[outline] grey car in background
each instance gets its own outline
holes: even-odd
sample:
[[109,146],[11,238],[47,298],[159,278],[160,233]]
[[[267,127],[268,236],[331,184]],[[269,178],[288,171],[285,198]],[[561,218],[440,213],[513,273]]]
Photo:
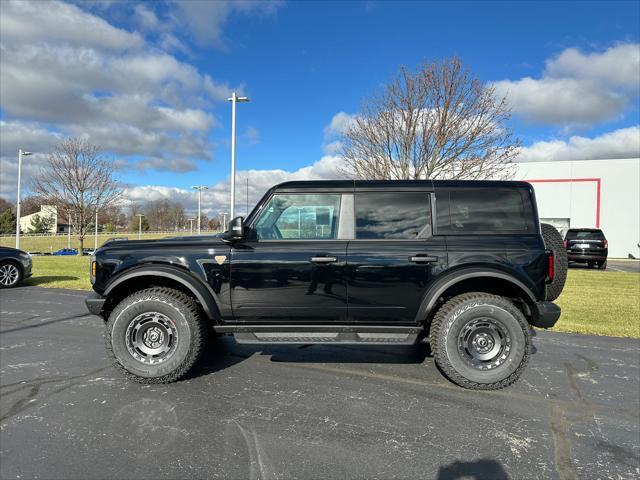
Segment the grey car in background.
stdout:
[[23,280],[32,275],[32,260],[30,254],[18,249],[7,247],[0,247],[0,288],[9,288],[19,284]]

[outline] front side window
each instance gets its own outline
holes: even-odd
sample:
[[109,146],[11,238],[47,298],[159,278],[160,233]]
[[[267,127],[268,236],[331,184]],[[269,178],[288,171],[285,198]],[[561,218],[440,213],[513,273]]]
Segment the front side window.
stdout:
[[461,189],[440,190],[436,189],[436,204],[438,232],[466,234],[475,233],[497,233],[512,232],[531,233],[535,231],[533,211],[527,195],[522,193],[520,189],[461,188]]
[[431,218],[428,192],[370,192],[370,193],[356,193],[356,239],[412,239],[425,238],[431,235]]
[[258,240],[328,240],[337,238],[341,198],[341,194],[275,194],[269,201],[255,225],[255,230]]

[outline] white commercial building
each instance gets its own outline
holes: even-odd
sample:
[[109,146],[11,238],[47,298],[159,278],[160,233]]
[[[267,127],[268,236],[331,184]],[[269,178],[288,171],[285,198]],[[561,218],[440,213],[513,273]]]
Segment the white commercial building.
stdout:
[[544,222],[554,224],[563,234],[569,228],[598,228],[602,229],[609,243],[609,256],[619,258],[640,257],[640,158],[599,160],[537,162],[519,163],[516,178],[530,182],[535,189],[540,218]]

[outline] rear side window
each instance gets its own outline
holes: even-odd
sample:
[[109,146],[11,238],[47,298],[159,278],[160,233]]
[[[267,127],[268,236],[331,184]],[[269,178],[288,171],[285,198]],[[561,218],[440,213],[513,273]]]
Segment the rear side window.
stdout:
[[605,236],[601,230],[571,230],[571,229],[567,231],[566,238],[568,240],[577,240],[581,239],[600,240],[604,240]]
[[370,192],[366,193],[356,193],[355,200],[356,222],[356,239],[410,239],[425,238],[431,235],[431,219],[429,199],[429,194],[425,192]]
[[450,189],[436,190],[437,232],[443,234],[462,234],[521,233],[535,233],[535,220],[529,195],[521,189],[454,188]]

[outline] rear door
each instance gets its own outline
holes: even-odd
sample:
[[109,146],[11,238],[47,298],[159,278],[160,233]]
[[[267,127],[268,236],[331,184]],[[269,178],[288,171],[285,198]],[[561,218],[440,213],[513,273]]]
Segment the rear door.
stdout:
[[416,314],[422,299],[434,276],[446,269],[447,259],[445,241],[432,235],[431,191],[425,187],[392,191],[385,189],[358,188],[355,193],[355,239],[349,242],[347,253],[348,278],[349,318],[351,322],[372,324],[392,321],[398,324],[414,324]]

